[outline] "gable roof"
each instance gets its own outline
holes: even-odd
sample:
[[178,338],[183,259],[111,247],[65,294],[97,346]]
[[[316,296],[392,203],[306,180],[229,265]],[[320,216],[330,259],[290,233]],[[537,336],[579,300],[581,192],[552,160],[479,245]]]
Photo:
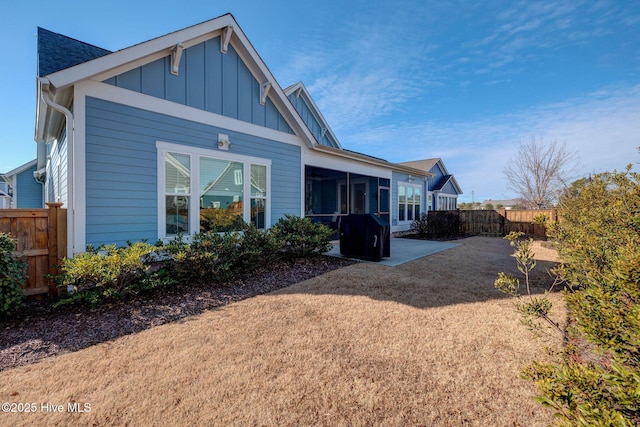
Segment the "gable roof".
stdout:
[[[313,134],[235,20],[230,13],[117,51],[112,52],[63,36],[57,39],[76,53],[73,60],[64,63],[55,59],[58,53],[56,50],[42,51],[43,70],[38,82],[35,138],[37,142],[48,142],[57,137],[56,132],[60,130],[63,120],[62,114],[50,106],[51,101],[63,107],[69,107],[72,101],[73,85],[81,81],[90,80],[103,81],[166,56],[172,55],[178,47],[182,50],[217,37],[221,39],[221,50],[230,44],[258,82],[266,89],[265,93],[281,113],[295,134],[311,149],[420,176],[430,176],[430,173],[411,166],[388,162],[384,160],[342,149],[319,144]],[[309,101],[308,105],[317,113],[318,117],[337,142],[335,136],[306,90],[303,89]],[[286,88],[289,92],[305,87],[300,83]],[[49,31],[45,37],[56,40],[56,34]],[[83,55],[86,60],[75,64]],[[45,53],[51,54],[52,58],[45,58]],[[56,69],[62,66],[67,68]]]
[[57,33],[38,27],[37,32],[38,72],[38,77],[42,77],[53,73],[106,55],[113,52]]
[[448,171],[447,171],[441,158],[431,158],[429,159],[420,160],[404,162],[399,163],[401,164],[409,166],[419,169],[427,171],[431,171],[434,166],[438,163],[441,170],[444,175],[448,175]]
[[[306,87],[301,81],[284,89],[285,94],[289,97],[294,94],[297,97],[301,97],[318,123],[321,127],[321,133],[322,131],[321,140],[326,132],[329,135],[327,139],[330,143],[330,145],[336,148],[344,149],[334,133],[314,101]],[[322,145],[328,145],[323,143],[320,139],[318,143]],[[308,122],[306,126],[309,126]]]
[[3,174],[1,175],[4,177],[9,178],[19,174],[37,165],[37,159],[28,162],[10,171]]
[[463,194],[463,193],[454,176],[449,174],[441,158],[431,158],[422,160],[403,162],[399,164],[416,168],[422,170],[431,171],[437,164],[444,176],[434,185],[433,191],[441,191],[448,182],[451,182],[457,194]]
[[[256,80],[266,87],[265,93],[285,118],[293,131],[308,146],[312,148],[317,142],[267,67],[253,47],[231,14],[226,14],[219,17],[110,53],[43,75],[38,80],[38,103],[36,115],[36,141],[43,142],[54,138],[50,133],[60,128],[42,122],[53,121],[50,107],[42,98],[43,92],[47,92],[53,96],[52,102],[68,107],[71,101],[72,86],[81,81],[92,79],[102,81],[160,58],[171,55],[179,46],[181,50],[217,37],[221,37],[221,50],[231,44]],[[87,53],[87,58],[93,54],[99,54],[109,51],[87,45],[69,38],[64,38],[65,45],[73,50]],[[55,63],[57,61],[42,58],[43,64]]]

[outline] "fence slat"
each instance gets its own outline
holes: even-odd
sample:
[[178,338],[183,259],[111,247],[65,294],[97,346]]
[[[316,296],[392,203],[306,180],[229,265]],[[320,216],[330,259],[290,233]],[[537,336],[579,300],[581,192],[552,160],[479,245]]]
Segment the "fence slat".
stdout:
[[8,209],[0,210],[0,232],[11,234],[16,241],[16,255],[25,258],[28,262],[27,272],[28,277],[23,286],[23,293],[28,296],[43,294],[56,295],[57,289],[54,282],[47,275],[57,273],[57,267],[66,255],[66,209],[61,209],[62,203],[47,203],[48,209]]
[[444,211],[429,211],[428,216],[447,215],[453,214],[458,216],[460,220],[460,233],[468,235],[504,236],[511,232],[520,232],[537,237],[546,237],[546,226],[535,223],[534,219],[542,215],[546,216],[548,221],[558,221],[557,211],[555,209],[541,210],[510,210],[500,209],[498,210],[466,210]]

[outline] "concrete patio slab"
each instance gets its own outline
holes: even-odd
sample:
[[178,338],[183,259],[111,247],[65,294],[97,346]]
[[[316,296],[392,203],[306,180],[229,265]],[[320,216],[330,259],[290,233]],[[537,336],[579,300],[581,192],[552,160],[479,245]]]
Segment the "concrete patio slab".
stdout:
[[[460,243],[444,242],[392,237],[390,240],[390,257],[377,261],[372,261],[362,260],[353,258],[359,261],[370,262],[394,267],[423,257],[455,247],[460,245]],[[337,257],[344,257],[340,252],[339,241],[333,241],[334,245],[332,249],[325,254]]]

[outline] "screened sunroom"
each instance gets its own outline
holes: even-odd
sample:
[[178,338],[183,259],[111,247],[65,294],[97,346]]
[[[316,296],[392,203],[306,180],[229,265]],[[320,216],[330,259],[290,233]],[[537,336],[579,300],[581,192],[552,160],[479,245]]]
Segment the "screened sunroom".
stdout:
[[310,218],[315,222],[319,222],[327,225],[337,232],[339,228],[341,218],[351,213],[360,214],[368,213],[376,215],[389,223],[390,217],[390,179],[381,177],[371,176],[313,166],[305,166],[305,216]]

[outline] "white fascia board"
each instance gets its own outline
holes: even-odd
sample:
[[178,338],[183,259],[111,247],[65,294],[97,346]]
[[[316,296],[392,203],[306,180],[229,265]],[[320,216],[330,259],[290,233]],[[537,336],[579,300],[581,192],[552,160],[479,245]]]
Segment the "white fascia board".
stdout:
[[[291,103],[287,96],[258,54],[242,30],[236,24],[231,41],[232,45],[238,54],[252,72],[259,82],[268,81],[273,83],[269,94],[275,94],[275,97],[269,96],[276,107],[285,118],[290,126],[296,134],[300,136],[307,146],[312,147],[317,144],[315,138]],[[235,43],[236,38],[239,43]]]
[[331,156],[348,159],[352,161],[377,166],[387,170],[400,172],[425,178],[433,176],[433,174],[422,170],[399,164],[392,163],[380,160],[356,153],[325,146],[317,145],[313,149],[318,152],[323,152]]
[[91,78],[123,65],[135,62],[161,52],[169,52],[177,43],[182,43],[187,47],[194,44],[200,39],[205,39],[213,37],[212,33],[219,33],[220,29],[230,25],[238,25],[230,14],[222,16],[142,43],[141,43],[57,72],[46,76],[56,88],[64,88],[77,82]]
[[450,179],[458,195],[463,194],[463,193],[460,186],[458,185],[457,180],[456,181],[454,174],[453,176],[452,174]]
[[392,171],[391,169],[349,159],[318,152],[314,150],[308,150],[304,156],[304,166],[312,166],[364,175],[392,179]]
[[306,87],[302,82],[299,82],[287,88],[285,91],[287,98],[293,93],[297,90],[300,90],[303,98],[318,122],[321,123],[337,144],[339,149],[344,149],[336,136],[333,132],[327,121],[324,117],[308,91]]
[[436,164],[440,167],[441,170],[444,175],[449,175],[449,174],[441,158],[440,158]]
[[297,146],[303,146],[304,144],[301,138],[296,135],[257,125],[173,102],[96,81],[86,81],[76,87],[81,87],[85,95],[166,115],[200,123],[275,141]]
[[11,177],[19,174],[23,172],[36,165],[37,163],[37,159],[28,162],[10,171],[3,174],[3,175],[7,177]]

